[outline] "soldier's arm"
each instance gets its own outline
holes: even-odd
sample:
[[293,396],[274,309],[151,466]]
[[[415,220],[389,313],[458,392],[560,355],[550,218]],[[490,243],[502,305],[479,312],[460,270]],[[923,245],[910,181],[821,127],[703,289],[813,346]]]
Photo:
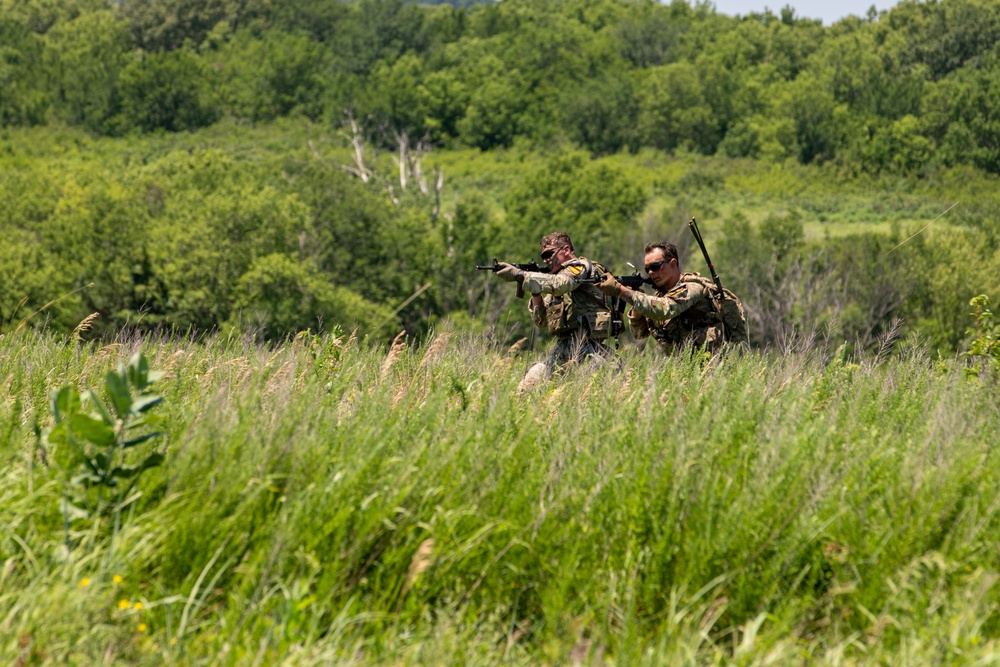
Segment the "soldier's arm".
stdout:
[[575,279],[575,273],[568,269],[564,269],[557,274],[546,274],[534,272],[524,272],[523,289],[533,294],[551,294],[555,296],[561,296],[575,289],[579,284]]
[[533,322],[538,328],[544,328],[547,326],[546,315],[546,309],[543,298],[540,295],[534,294],[529,301],[528,305],[529,313],[531,314]]
[[623,287],[621,297],[632,306],[633,311],[654,320],[666,320],[676,317],[687,310],[704,296],[704,287],[697,283],[691,282],[686,282],[678,285],[664,296],[655,296]]
[[633,337],[637,340],[645,338],[650,335],[647,319],[633,308],[629,311],[628,316],[630,329]]

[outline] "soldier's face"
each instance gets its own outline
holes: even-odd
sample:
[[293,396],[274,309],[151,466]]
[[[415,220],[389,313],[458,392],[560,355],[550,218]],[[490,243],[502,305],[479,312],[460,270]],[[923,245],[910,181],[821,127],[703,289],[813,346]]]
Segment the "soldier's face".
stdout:
[[552,273],[557,273],[561,268],[563,263],[567,258],[566,254],[569,248],[568,244],[560,246],[551,246],[544,249],[541,253],[542,260],[549,268]]
[[680,273],[676,258],[667,261],[664,256],[662,249],[658,248],[654,248],[651,252],[646,254],[644,258],[644,265],[648,275],[656,287],[663,290],[668,290],[674,286],[679,280]]

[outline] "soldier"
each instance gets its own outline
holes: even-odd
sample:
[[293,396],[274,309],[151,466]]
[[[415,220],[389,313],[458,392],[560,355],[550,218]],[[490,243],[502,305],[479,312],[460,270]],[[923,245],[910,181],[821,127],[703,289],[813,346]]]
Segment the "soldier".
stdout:
[[633,335],[637,340],[651,335],[668,355],[688,344],[715,353],[727,342],[747,342],[747,331],[742,304],[734,294],[725,289],[725,299],[718,299],[718,289],[712,279],[703,277],[696,273],[681,273],[678,262],[677,249],[673,244],[662,242],[645,245],[644,267],[656,290],[655,296],[632,290],[618,283],[612,275],[606,274],[597,286],[605,295],[620,297],[632,306],[628,317]]
[[580,361],[588,357],[607,357],[611,352],[603,342],[616,332],[612,332],[612,313],[603,294],[592,284],[583,284],[577,281],[608,272],[603,266],[575,256],[573,243],[567,233],[557,232],[543,236],[540,243],[541,259],[549,267],[549,273],[523,271],[509,264],[501,263],[496,275],[505,281],[522,283],[523,288],[532,294],[528,307],[535,324],[557,338],[557,344],[545,362],[534,365],[524,377],[549,376],[555,369],[573,361]]

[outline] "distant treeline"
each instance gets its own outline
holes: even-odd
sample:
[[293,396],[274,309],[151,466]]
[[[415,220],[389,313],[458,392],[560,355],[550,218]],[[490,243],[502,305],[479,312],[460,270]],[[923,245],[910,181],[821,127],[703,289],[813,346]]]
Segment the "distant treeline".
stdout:
[[295,113],[338,126],[350,115],[367,140],[390,144],[468,145],[486,150],[522,142],[535,147],[571,141],[595,154],[650,148],[809,163],[836,160],[855,172],[921,173],[930,168],[963,164],[1000,174],[1000,57],[1000,4],[984,0],[903,1],[889,12],[845,19],[829,27],[797,16],[792,8],[735,18],[716,13],[711,4],[622,0],[509,0],[495,3],[416,4],[397,0],[121,0],[0,0],[0,126],[45,124],[56,120],[108,135],[201,128],[228,116],[255,124]]

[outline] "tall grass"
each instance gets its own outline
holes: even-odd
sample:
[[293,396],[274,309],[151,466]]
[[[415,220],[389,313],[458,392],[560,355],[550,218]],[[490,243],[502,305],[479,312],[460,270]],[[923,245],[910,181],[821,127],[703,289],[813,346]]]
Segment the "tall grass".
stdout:
[[[533,355],[514,358],[460,334],[397,350],[388,365],[385,349],[342,339],[302,337],[282,347],[262,347],[241,339],[127,339],[102,347],[27,331],[0,339],[0,379],[9,390],[0,404],[0,451],[6,464],[0,483],[0,661],[9,664],[687,664],[862,664],[996,661],[998,657],[997,575],[1000,570],[1000,462],[992,447],[1000,424],[994,380],[967,377],[958,364],[930,360],[917,344],[904,344],[886,358],[823,358],[809,352],[735,354],[712,363],[623,348],[616,362],[575,368],[525,397],[515,390]],[[64,383],[89,386],[140,347],[166,376],[158,385],[168,426],[165,464],[142,477],[141,496],[118,527],[105,520],[74,519],[67,528],[60,510],[61,482],[50,452],[37,451],[32,427],[48,419],[48,391]]]

